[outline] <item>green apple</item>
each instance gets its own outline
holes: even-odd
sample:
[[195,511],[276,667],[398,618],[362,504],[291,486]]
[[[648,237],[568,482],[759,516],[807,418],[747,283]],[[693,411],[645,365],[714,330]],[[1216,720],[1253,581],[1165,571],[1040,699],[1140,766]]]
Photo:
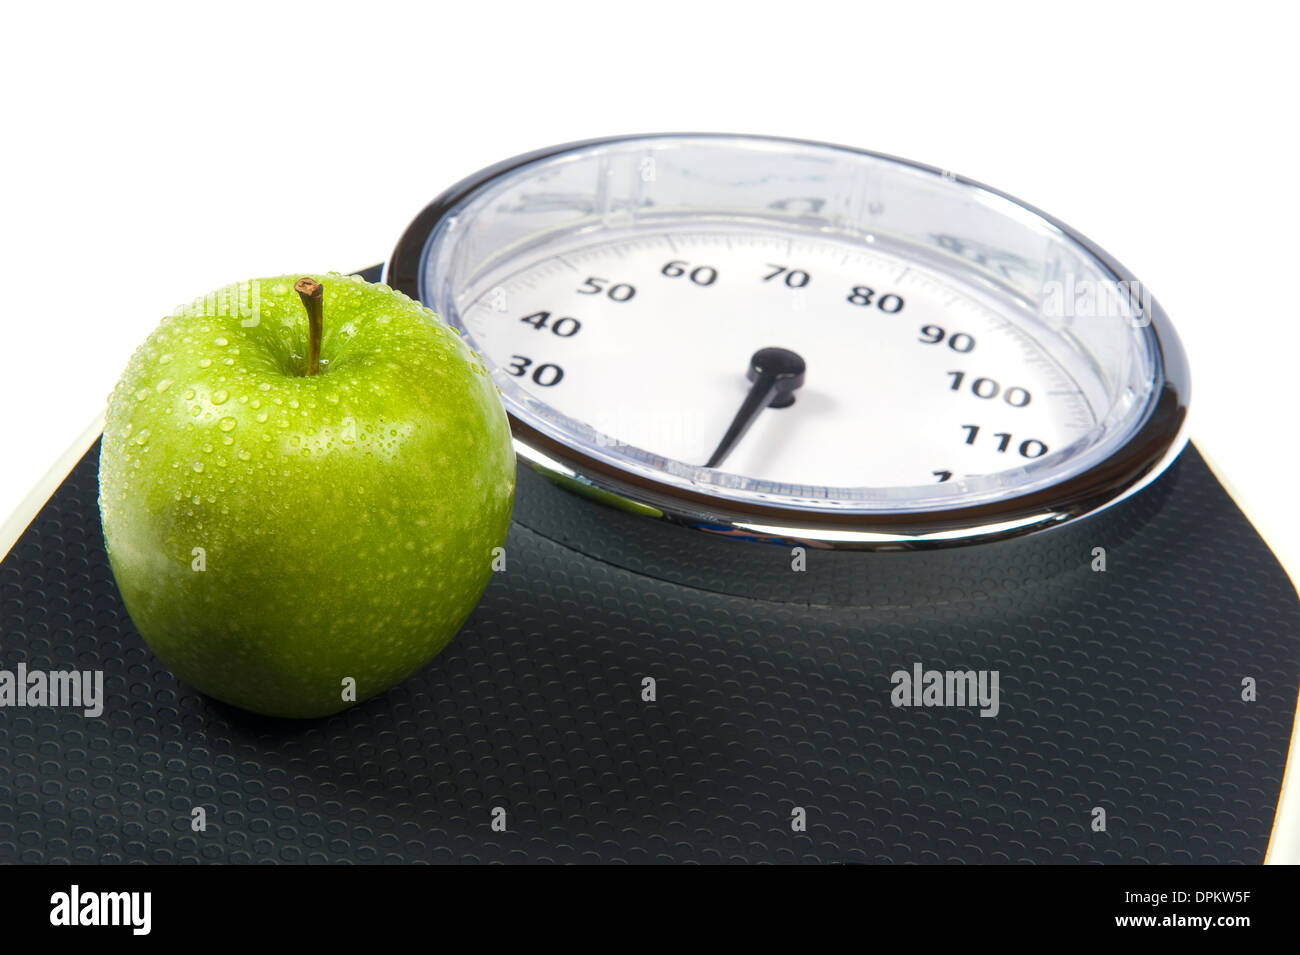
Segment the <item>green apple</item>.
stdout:
[[223,289],[166,318],[135,353],[110,398],[100,455],[100,509],[108,556],[130,618],[153,651],[177,676],[212,697],[258,713],[291,717],[325,716],[381,692],[423,667],[447,645],[478,601],[504,544],[514,496],[514,458],[507,417],[483,362],[432,312],[397,291],[333,273],[325,276],[268,278]]

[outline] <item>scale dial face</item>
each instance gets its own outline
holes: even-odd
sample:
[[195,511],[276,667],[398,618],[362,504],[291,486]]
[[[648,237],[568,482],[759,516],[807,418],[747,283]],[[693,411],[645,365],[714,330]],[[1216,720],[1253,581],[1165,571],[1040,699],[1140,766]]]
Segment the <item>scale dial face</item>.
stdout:
[[568,417],[585,420],[603,435],[673,461],[706,463],[752,386],[746,375],[753,352],[768,345],[796,351],[807,363],[806,379],[790,406],[762,413],[725,461],[724,471],[776,486],[773,493],[798,495],[799,489],[907,487],[1018,468],[1085,435],[1099,420],[1087,391],[1099,398],[1095,374],[1081,361],[1068,368],[978,293],[933,270],[842,240],[740,231],[678,231],[635,235],[552,256],[518,271],[467,305],[461,320],[488,361],[514,377],[522,389]]
[[436,200],[409,229],[386,272],[388,282],[417,296],[462,332],[493,374],[515,428],[519,454],[544,469],[697,526],[853,546],[946,544],[1036,529],[1107,506],[1151,480],[1181,448],[1187,397],[1185,360],[1168,320],[1132,276],[1068,228],[998,193],[938,171],[841,147],[749,136],[637,136],[557,148],[487,170]]

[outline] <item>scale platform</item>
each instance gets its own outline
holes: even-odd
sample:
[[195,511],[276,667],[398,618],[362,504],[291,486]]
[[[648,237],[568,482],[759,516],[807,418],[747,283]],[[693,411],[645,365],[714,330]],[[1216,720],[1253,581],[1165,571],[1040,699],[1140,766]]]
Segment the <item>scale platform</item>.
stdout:
[[[1277,812],[1300,682],[1300,606],[1289,578],[1190,445],[1160,480],[1092,526],[1108,535],[1110,570],[1094,574],[1086,559],[1038,568],[1031,588],[985,585],[978,565],[947,581],[941,603],[871,609],[770,602],[668,583],[579,552],[526,526],[538,480],[522,481],[506,573],[496,574],[463,631],[427,669],[386,693],[335,717],[301,722],[256,717],[207,699],[174,678],[150,653],[124,611],[106,557],[97,513],[97,443],[72,470],[0,565],[0,664],[7,668],[103,670],[106,702],[97,719],[74,708],[0,708],[0,862],[384,863],[388,862],[1257,863],[1264,861]],[[893,707],[890,673],[914,661],[999,670],[1001,713],[989,720],[973,709]],[[642,700],[643,677],[656,678],[657,700]],[[1242,678],[1256,680],[1256,700],[1242,700]],[[207,816],[203,832],[192,828],[197,808]],[[791,825],[800,808],[807,828]]]

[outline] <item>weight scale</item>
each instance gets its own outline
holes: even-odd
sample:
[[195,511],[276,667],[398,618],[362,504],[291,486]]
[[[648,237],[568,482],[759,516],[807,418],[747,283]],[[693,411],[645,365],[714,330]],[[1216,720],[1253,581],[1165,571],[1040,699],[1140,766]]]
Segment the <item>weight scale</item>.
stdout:
[[[1300,607],[1289,577],[1186,438],[1190,374],[1172,323],[1129,272],[1066,225],[999,192],[939,170],[854,149],[785,139],[701,134],[621,137],[550,148],[496,165],[451,188],[418,214],[385,265],[362,273],[424,302],[462,333],[491,369],[513,426],[520,478],[506,564],[453,644],[419,675],[351,711],[308,723],[259,718],[198,696],[161,667],[129,624],[103,553],[96,500],[97,444],[75,464],[2,563],[4,665],[105,670],[108,703],[97,721],[70,710],[0,710],[0,861],[1256,862],[1297,859],[1300,825],[1295,780],[1283,787],[1300,679]],[[952,696],[966,673],[998,681],[994,706]],[[927,696],[928,671],[959,674]],[[208,830],[192,832],[191,810],[206,807]]]

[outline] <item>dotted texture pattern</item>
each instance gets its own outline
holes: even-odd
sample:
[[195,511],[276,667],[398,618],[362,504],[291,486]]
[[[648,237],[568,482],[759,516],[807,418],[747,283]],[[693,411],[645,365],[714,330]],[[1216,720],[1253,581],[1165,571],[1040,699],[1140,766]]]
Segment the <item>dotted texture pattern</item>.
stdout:
[[[636,575],[515,524],[508,546],[509,561],[451,647],[419,675],[349,712],[309,723],[258,718],[203,698],[170,675],[144,646],[120,603],[104,554],[96,504],[97,446],[82,460],[0,566],[0,667],[104,670],[107,701],[99,719],[75,709],[0,708],[0,862],[586,862],[1262,862],[1292,727],[1300,665],[1300,603],[1287,576],[1190,447],[1159,483],[1160,505],[1137,532],[1108,546],[1108,572],[1092,573],[1087,550],[1021,587],[990,578],[974,549],[964,573],[948,568],[941,603],[872,608],[793,605],[725,595]],[[997,669],[1002,711],[984,719],[972,708],[894,708],[889,674],[917,662],[938,669]],[[1258,680],[1258,701],[1240,700],[1245,676]],[[806,809],[807,831],[791,831],[792,807]],[[1091,830],[1093,806],[1107,810],[1106,832]],[[194,807],[207,810],[206,832],[190,830]],[[657,701],[640,699],[646,676],[657,680]],[[506,809],[507,832],[492,830],[491,811]]]

